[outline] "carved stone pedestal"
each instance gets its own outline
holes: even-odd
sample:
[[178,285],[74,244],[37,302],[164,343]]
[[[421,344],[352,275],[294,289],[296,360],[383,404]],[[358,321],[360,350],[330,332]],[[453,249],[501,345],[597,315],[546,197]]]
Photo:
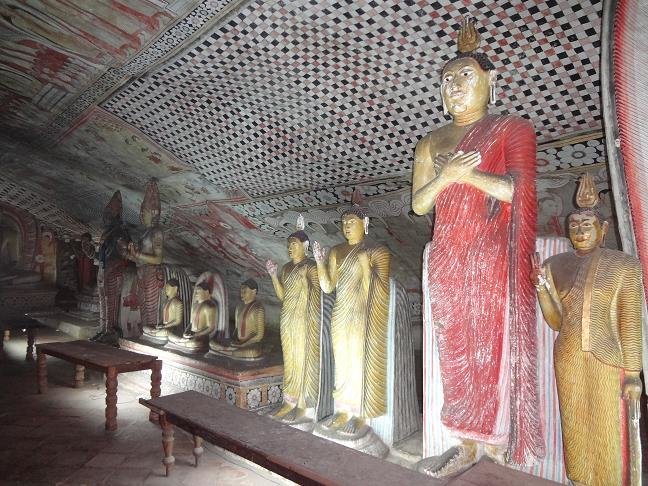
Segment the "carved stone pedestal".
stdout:
[[260,361],[254,362],[239,361],[210,354],[203,356],[193,356],[169,350],[169,345],[162,347],[153,345],[140,338],[136,340],[120,339],[120,348],[141,353],[153,353],[165,362],[162,383],[164,395],[181,391],[194,390],[214,398],[225,401],[240,408],[251,410],[257,410],[280,404],[282,400],[283,367],[280,350],[270,354]]
[[312,433],[316,436],[322,437],[342,445],[379,458],[385,458],[389,453],[389,447],[376,434],[371,427],[367,426],[363,427],[358,434],[350,434],[342,433],[338,431],[330,429],[321,423],[317,423]]

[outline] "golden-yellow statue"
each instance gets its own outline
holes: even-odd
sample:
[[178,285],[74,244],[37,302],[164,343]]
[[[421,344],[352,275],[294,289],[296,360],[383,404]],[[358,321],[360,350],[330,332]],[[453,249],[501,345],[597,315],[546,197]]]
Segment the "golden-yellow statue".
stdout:
[[608,226],[600,217],[596,208],[597,192],[590,175],[581,180],[577,198],[579,209],[568,217],[569,236],[575,251],[549,257],[541,267],[536,257],[532,278],[546,323],[559,333],[554,346],[554,362],[560,409],[566,470],[568,478],[575,484],[592,486],[640,484],[640,458],[638,443],[638,403],[642,388],[640,376],[642,365],[642,297],[641,268],[638,260],[622,252],[601,248]]
[[368,231],[368,217],[360,207],[354,206],[342,215],[342,231],[347,242],[333,247],[327,261],[323,249],[316,241],[313,249],[322,290],[327,293],[337,291],[331,319],[331,333],[334,367],[334,415],[330,418],[320,425],[341,437],[361,436],[368,431],[367,420],[386,414],[386,362],[390,264],[391,257],[387,248],[367,241],[364,237]]
[[241,285],[240,292],[242,303],[237,305],[235,312],[235,326],[234,335],[232,339],[219,342],[212,340],[209,345],[212,351],[237,359],[260,359],[263,355],[263,346],[262,342],[265,332],[265,311],[263,305],[256,300],[258,288],[257,283],[252,279],[248,279]]
[[200,282],[196,284],[191,312],[191,320],[189,329],[185,330],[182,337],[177,337],[171,334],[169,336],[169,342],[173,344],[172,348],[180,349],[188,353],[195,354],[205,354],[209,349],[209,341],[211,334],[215,331],[218,317],[218,307],[215,301],[211,297],[211,290],[207,282]]
[[280,322],[280,329],[284,368],[283,395],[284,403],[273,416],[278,419],[287,423],[294,423],[304,420],[312,421],[317,404],[319,384],[321,299],[319,279],[315,262],[306,257],[309,240],[305,232],[300,230],[288,236],[288,254],[291,260],[283,266],[280,275],[277,274],[277,264],[269,260],[267,266],[277,296],[282,303]]
[[162,344],[166,343],[171,329],[178,328],[183,329],[184,323],[184,304],[178,296],[179,284],[178,279],[172,278],[167,281],[165,288],[165,293],[167,300],[163,308],[162,317],[162,321],[156,327],[144,327],[143,332],[145,337]]

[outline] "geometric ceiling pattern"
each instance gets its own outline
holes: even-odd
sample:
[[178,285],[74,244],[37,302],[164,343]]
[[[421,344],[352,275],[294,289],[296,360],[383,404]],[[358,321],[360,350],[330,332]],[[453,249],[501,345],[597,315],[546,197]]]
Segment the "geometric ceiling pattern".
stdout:
[[157,177],[162,198],[167,260],[196,269],[222,269],[232,278],[263,275],[265,258],[285,261],[285,235],[293,231],[296,214],[304,214],[311,237],[328,246],[339,243],[339,209],[359,187],[372,218],[370,236],[393,250],[395,268],[408,288],[416,289],[420,271],[420,251],[429,237],[431,219],[411,215],[409,198],[412,158],[416,142],[426,133],[450,119],[443,116],[439,94],[439,70],[456,53],[456,29],[463,15],[476,17],[483,49],[498,71],[497,103],[492,112],[520,114],[533,122],[542,147],[538,154],[540,173],[600,162],[605,155],[602,140],[580,134],[601,130],[598,70],[602,3],[598,0],[517,0],[490,2],[462,0],[311,0],[271,1],[249,0],[92,0],[5,2],[0,29],[0,200],[27,210],[62,235],[75,237],[88,228],[99,237],[102,209],[114,190],[121,189],[125,219],[133,235],[142,230],[137,219],[146,179]]
[[477,17],[484,52],[492,59],[499,74],[498,104],[494,111],[517,113],[533,121],[541,141],[552,140],[572,131],[600,128],[598,59],[601,2],[559,1],[477,2],[381,0],[318,1],[250,3],[218,27],[206,39],[145,77],[135,80],[101,105],[140,130],[213,183],[226,189],[239,189],[253,197],[403,175],[410,171],[413,147],[419,138],[444,120],[437,91],[440,68],[455,54],[455,29],[464,14]]

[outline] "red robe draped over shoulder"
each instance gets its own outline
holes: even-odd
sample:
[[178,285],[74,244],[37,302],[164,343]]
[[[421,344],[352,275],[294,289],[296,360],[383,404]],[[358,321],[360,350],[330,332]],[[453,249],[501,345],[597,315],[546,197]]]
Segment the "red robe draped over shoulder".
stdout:
[[468,184],[453,183],[437,196],[434,231],[427,268],[431,309],[436,332],[444,397],[441,421],[456,436],[497,444],[508,444],[510,461],[524,463],[544,454],[537,390],[535,292],[529,279],[530,255],[534,252],[536,219],[535,176],[536,145],[534,127],[527,121],[515,116],[488,115],[471,127],[456,149],[481,152],[482,161],[477,169],[486,173],[511,176],[514,187],[512,203],[499,201]]

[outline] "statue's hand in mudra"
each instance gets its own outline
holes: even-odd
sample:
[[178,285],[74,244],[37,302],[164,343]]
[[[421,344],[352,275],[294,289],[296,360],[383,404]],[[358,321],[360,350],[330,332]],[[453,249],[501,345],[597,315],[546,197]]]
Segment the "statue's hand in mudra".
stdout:
[[128,255],[128,259],[135,261],[137,258],[137,251],[138,253],[136,246],[133,242],[129,242],[127,247]]
[[623,388],[622,395],[623,399],[628,400],[640,400],[641,395],[642,391],[642,383],[640,377],[638,373],[630,373],[628,371],[624,378]]
[[266,263],[266,268],[268,273],[271,277],[277,275],[278,266],[275,262],[271,260],[267,260]]
[[326,260],[327,253],[325,248],[320,245],[319,242],[315,241],[313,243],[313,255],[317,263],[324,263]]
[[481,163],[481,154],[477,151],[473,151],[467,152],[459,151],[453,154],[438,154],[434,160],[435,165],[438,169],[439,175],[449,183],[458,182],[466,176],[473,172],[476,167]]
[[532,283],[538,290],[542,287],[547,287],[548,283],[546,276],[546,271],[541,262],[540,255],[537,251],[531,257],[531,264],[532,268],[529,276]]

